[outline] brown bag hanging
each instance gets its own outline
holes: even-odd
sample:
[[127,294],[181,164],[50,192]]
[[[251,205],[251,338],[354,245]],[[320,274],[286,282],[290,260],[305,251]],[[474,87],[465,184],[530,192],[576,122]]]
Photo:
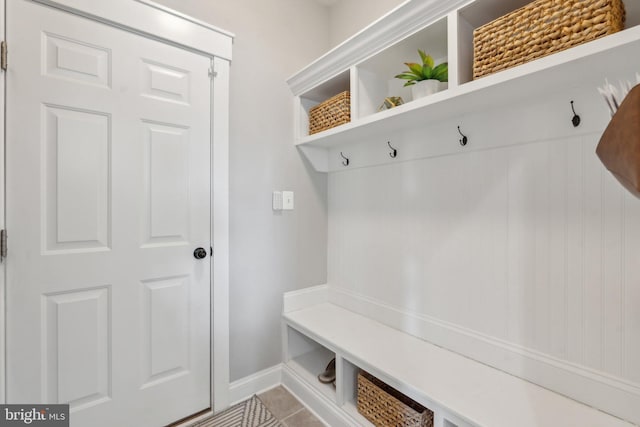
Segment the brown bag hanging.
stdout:
[[625,188],[640,199],[640,85],[636,85],[628,94],[618,109],[601,138],[595,152],[605,166]]

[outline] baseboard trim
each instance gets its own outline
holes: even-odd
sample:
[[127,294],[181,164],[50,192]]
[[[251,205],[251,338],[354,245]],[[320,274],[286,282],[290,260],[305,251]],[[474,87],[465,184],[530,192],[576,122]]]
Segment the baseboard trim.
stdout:
[[379,301],[353,293],[347,290],[329,286],[329,302],[450,350],[579,401],[626,420],[636,423],[640,422],[636,408],[640,407],[640,386],[615,377],[538,352],[446,322],[402,310]]
[[282,384],[282,375],[283,365],[279,364],[236,381],[232,382],[229,389],[230,406],[243,401],[256,394],[261,393]]
[[[334,403],[316,391],[303,379],[284,364],[280,364],[233,382],[230,386],[229,396],[232,403],[230,406],[248,399],[252,396],[281,385],[288,389],[298,399],[319,419],[329,427],[352,427],[358,424],[340,412]],[[193,424],[193,419],[188,423],[184,424],[185,427]]]

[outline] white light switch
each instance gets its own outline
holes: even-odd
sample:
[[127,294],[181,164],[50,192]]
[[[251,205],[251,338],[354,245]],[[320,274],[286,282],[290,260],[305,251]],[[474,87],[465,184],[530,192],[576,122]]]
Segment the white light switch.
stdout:
[[272,200],[272,206],[274,211],[279,211],[283,210],[283,196],[282,192],[278,191],[274,191],[273,193]]
[[283,191],[282,194],[282,209],[285,210],[293,210],[294,208],[294,192],[292,191]]

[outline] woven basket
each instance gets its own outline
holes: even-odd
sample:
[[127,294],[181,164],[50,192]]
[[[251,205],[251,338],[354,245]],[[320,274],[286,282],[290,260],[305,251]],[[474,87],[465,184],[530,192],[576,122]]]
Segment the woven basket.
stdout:
[[350,122],[350,91],[345,91],[313,107],[309,111],[309,135],[317,133],[346,123]]
[[433,427],[433,412],[414,401],[366,372],[359,372],[357,380],[358,395],[357,400],[357,409],[362,415],[377,427]]
[[473,71],[474,79],[530,61],[622,30],[624,28],[625,10],[621,0],[537,0],[521,8],[479,28],[474,31],[474,64]]

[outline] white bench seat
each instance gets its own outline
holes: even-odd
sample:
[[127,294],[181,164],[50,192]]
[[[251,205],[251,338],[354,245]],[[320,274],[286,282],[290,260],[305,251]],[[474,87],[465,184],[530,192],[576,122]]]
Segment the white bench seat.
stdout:
[[458,417],[473,426],[489,427],[628,427],[634,425],[551,391],[506,373],[450,351],[329,303],[322,303],[283,314],[286,324],[344,358],[354,365],[378,375],[384,380],[427,407],[431,404]]

